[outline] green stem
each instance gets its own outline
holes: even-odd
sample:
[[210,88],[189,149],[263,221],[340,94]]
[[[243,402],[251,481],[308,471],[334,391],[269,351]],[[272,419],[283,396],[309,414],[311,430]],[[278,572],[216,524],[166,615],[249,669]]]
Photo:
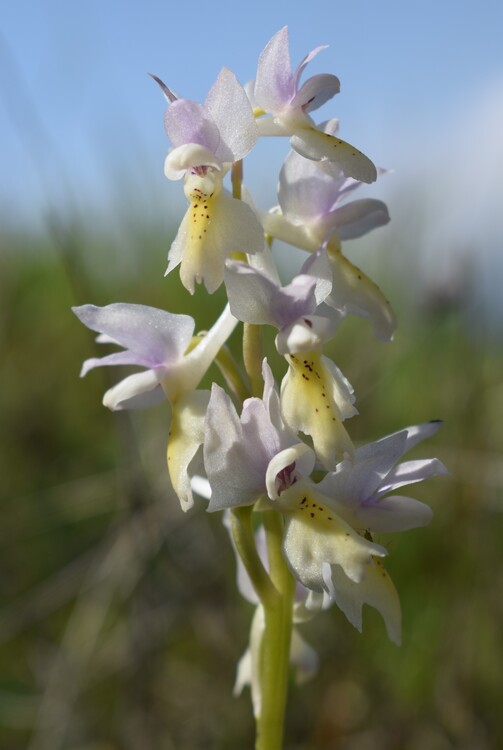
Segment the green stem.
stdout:
[[251,520],[252,512],[252,506],[234,508],[231,512],[231,532],[236,549],[243,563],[257,594],[264,605],[270,605],[278,598],[278,594],[270,578],[261,561],[256,548],[254,534]]
[[237,398],[242,402],[249,397],[248,389],[239,370],[238,366],[228,347],[225,344],[219,351],[215,359],[215,363],[224,377],[229,387]]
[[265,617],[265,629],[262,644],[260,677],[262,700],[262,709],[257,721],[257,733],[256,750],[281,750],[282,744],[288,684],[293,602],[295,581],[286,564],[282,554],[282,543],[284,532],[282,515],[275,511],[266,511],[263,516],[266,533],[270,572],[272,582],[279,595],[269,602],[263,602]]
[[243,358],[246,371],[249,377],[252,395],[261,397],[263,389],[262,370],[262,351],[261,330],[259,325],[245,323],[243,333]]
[[243,170],[243,164],[242,159],[232,164],[231,173],[232,195],[234,198],[240,200],[242,196],[241,194],[242,190]]

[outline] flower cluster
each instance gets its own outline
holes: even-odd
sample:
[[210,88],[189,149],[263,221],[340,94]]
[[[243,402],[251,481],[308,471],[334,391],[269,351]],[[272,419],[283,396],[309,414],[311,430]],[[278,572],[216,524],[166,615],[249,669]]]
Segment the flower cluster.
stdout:
[[[369,317],[377,337],[390,342],[397,324],[390,304],[376,284],[344,256],[343,244],[389,222],[387,206],[373,198],[353,199],[353,191],[377,178],[378,170],[362,152],[340,138],[337,119],[317,124],[311,114],[340,91],[335,75],[321,74],[300,82],[305,67],[322,48],[311,51],[292,72],[286,26],[269,41],[259,58],[255,81],[243,87],[229,69],[222,69],[203,104],[178,97],[154,75],[168,102],[164,125],[171,144],[165,163],[166,178],[183,181],[188,207],[169,252],[168,274],[178,267],[182,284],[192,293],[201,282],[211,294],[224,283],[229,304],[208,332],[195,336],[193,318],[139,305],[115,304],[100,308],[85,304],[73,311],[103,344],[119,345],[123,350],[84,362],[82,374],[99,365],[132,365],[144,369],[125,378],[105,394],[104,403],[111,409],[143,407],[168,399],[173,407],[168,446],[168,470],[183,510],[193,507],[195,491],[208,499],[208,510],[239,519],[239,510],[246,509],[267,526],[272,513],[281,524],[280,557],[298,586],[293,602],[294,621],[300,621],[335,603],[358,630],[362,628],[362,608],[365,603],[381,612],[390,639],[400,642],[400,607],[396,590],[382,563],[388,551],[375,540],[378,534],[402,531],[427,524],[432,514],[428,506],[401,494],[401,487],[447,472],[438,459],[400,461],[404,454],[440,428],[436,421],[405,429],[356,448],[345,424],[357,412],[353,387],[324,350],[347,315]],[[252,684],[256,715],[261,713],[260,662],[268,588],[259,583],[268,577],[271,563],[260,540],[254,556],[236,542],[241,568],[241,590],[257,607],[249,649],[240,665],[236,689]],[[267,211],[258,210],[242,186],[242,162],[261,137],[288,136],[291,147],[279,175],[278,204]],[[228,354],[222,369],[228,389],[214,382],[209,392],[197,386],[239,322],[244,323],[244,359],[248,377]],[[305,262],[285,285],[281,282],[271,249],[276,238],[307,252]],[[257,345],[262,325],[276,328],[276,349],[285,361],[285,372],[279,385]],[[292,661],[313,667],[313,655],[294,630]],[[223,185],[230,172],[232,193]]]

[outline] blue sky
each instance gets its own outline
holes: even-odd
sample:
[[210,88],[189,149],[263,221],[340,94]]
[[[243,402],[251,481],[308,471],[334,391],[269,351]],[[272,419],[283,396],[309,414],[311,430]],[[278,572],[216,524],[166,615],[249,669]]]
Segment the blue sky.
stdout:
[[[437,274],[453,272],[452,256],[474,247],[480,274],[497,294],[503,269],[500,224],[503,159],[503,3],[497,0],[425,0],[418,2],[374,0],[299,2],[207,3],[107,0],[31,0],[4,6],[0,30],[0,221],[5,225],[42,223],[47,210],[74,211],[83,219],[121,220],[125,209],[146,221],[166,222],[180,216],[185,202],[179,185],[166,182],[162,166],[168,143],[163,128],[164,99],[146,72],[153,71],[181,95],[201,102],[222,66],[230,67],[243,83],[254,77],[258,55],[270,37],[285,24],[289,25],[292,62],[296,64],[306,52],[321,44],[331,45],[310,64],[308,74],[333,72],[341,79],[341,93],[321,110],[318,118],[341,117],[342,135],[380,164],[396,171],[371,189],[372,196],[390,198],[393,229],[380,230],[381,236],[407,222],[407,205],[416,200],[420,184],[432,207],[427,229],[420,234],[412,252],[424,257]],[[244,176],[264,209],[274,200],[275,178],[288,144],[273,139],[253,153]]]
[[[421,162],[457,126],[461,128],[485,90],[500,82],[503,69],[503,3],[484,0],[403,2],[364,0],[346,3],[322,0],[314,4],[277,2],[223,3],[95,0],[79,3],[69,0],[36,0],[4,6],[1,25],[0,128],[2,151],[0,190],[2,213],[11,217],[34,214],[49,197],[64,204],[70,187],[78,204],[106,205],[108,199],[128,178],[150,191],[162,190],[162,162],[167,145],[162,125],[163,101],[146,71],[156,71],[178,94],[201,101],[223,64],[231,68],[243,82],[254,76],[258,54],[273,33],[288,22],[293,63],[319,43],[331,45],[310,66],[312,72],[335,72],[341,79],[341,92],[322,114],[341,117],[344,135],[379,163],[401,169],[410,162]],[[63,171],[67,187],[61,191]]]

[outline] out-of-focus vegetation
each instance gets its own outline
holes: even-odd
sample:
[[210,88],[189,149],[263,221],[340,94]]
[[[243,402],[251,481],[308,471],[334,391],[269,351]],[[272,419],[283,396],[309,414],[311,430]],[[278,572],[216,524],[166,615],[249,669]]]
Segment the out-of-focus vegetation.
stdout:
[[[71,304],[129,301],[187,312],[190,296],[182,291],[176,274],[162,278],[169,237],[145,232],[134,238],[138,255],[123,253],[123,243],[52,224],[46,238],[3,237],[0,255],[1,428],[0,621],[0,747],[4,750],[188,750],[252,748],[254,731],[248,694],[235,700],[231,694],[237,660],[246,646],[251,609],[236,593],[233,556],[219,515],[206,515],[203,504],[185,516],[170,489],[164,460],[170,407],[139,413],[112,414],[101,406],[102,392],[121,375],[115,368],[94,371],[83,382],[77,378],[82,360],[94,354],[92,336],[70,313]],[[388,643],[380,616],[366,607],[363,636],[355,631],[335,607],[303,627],[302,633],[320,654],[320,671],[311,683],[291,689],[285,750],[424,750],[487,750],[503,746],[501,648],[503,619],[502,516],[503,345],[477,331],[476,318],[469,327],[463,297],[427,296],[421,309],[410,309],[398,283],[386,290],[398,308],[400,329],[392,346],[375,342],[367,321],[346,320],[334,342],[333,357],[355,387],[360,414],[347,425],[356,442],[369,440],[409,424],[442,417],[446,423],[437,437],[417,448],[414,456],[439,456],[453,473],[450,479],[437,479],[410,489],[410,494],[431,504],[435,512],[432,526],[381,540],[390,550],[388,565],[403,604],[403,647]],[[224,301],[221,293],[209,298],[201,289],[191,303],[199,329],[211,325]],[[275,357],[278,378],[285,366]]]

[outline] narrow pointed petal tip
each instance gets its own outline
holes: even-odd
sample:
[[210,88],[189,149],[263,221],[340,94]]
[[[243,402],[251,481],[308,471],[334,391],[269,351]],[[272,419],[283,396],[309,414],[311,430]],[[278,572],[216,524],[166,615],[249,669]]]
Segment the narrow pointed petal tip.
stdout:
[[169,89],[159,77],[152,73],[148,72],[147,74],[158,84],[168,102],[171,103],[177,100],[177,96]]

